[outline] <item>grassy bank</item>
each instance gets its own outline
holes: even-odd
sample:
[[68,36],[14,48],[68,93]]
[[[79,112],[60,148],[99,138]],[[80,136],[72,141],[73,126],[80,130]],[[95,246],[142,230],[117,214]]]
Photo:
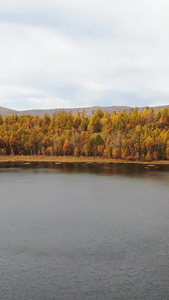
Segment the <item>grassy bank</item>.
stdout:
[[67,156],[42,156],[38,155],[30,156],[23,156],[19,155],[17,156],[0,156],[0,162],[56,162],[60,163],[65,162],[71,163],[75,162],[92,163],[123,163],[136,164],[155,165],[169,165],[169,160],[162,160],[149,162],[135,161],[130,161],[119,159],[104,158],[98,157],[87,157],[79,156],[81,157]]

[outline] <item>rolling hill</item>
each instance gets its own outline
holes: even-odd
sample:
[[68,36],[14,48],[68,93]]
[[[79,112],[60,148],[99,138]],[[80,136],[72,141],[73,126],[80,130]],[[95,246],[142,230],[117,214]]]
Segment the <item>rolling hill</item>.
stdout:
[[[107,112],[111,113],[110,114],[114,111],[118,112],[120,110],[124,110],[128,111],[134,107],[126,106],[98,106],[79,108],[67,108],[61,109],[63,108],[51,109],[35,109],[19,111],[20,110],[15,110],[7,108],[0,106],[0,115],[3,117],[7,115],[17,114],[18,115],[37,115],[41,117],[42,116],[46,113],[50,115],[51,117],[53,114],[57,114],[58,112],[63,110],[67,112],[72,111],[73,114],[76,114],[78,110],[79,111],[82,112],[84,109],[86,115],[91,116],[94,111],[95,113],[97,109],[100,108],[102,109],[104,113]],[[166,106],[158,106],[152,107],[155,109],[169,107],[169,105],[164,105]],[[142,110],[146,108],[144,107],[138,107],[138,110]]]

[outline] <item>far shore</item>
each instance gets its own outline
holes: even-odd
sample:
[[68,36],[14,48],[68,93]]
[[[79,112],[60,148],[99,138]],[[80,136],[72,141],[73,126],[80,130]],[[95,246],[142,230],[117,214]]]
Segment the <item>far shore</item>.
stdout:
[[148,161],[131,161],[120,159],[105,158],[99,157],[86,157],[82,156],[78,157],[72,156],[48,156],[34,155],[30,156],[18,155],[12,155],[8,156],[0,156],[0,163],[7,162],[24,162],[22,163],[31,162],[45,162],[64,163],[109,163],[128,164],[135,164],[154,165],[169,165],[169,160]]

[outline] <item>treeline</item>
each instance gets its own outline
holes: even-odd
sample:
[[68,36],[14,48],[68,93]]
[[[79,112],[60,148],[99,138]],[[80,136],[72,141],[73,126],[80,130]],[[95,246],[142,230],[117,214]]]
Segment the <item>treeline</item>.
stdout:
[[58,155],[91,156],[98,156],[107,158],[111,158],[133,160],[164,160],[169,159],[169,108],[155,110],[150,108],[140,111],[136,108],[128,112],[124,111],[114,112],[110,115],[108,112],[104,113],[100,108],[90,117],[86,116],[84,111],[75,115],[70,112],[61,111],[56,115],[50,116],[46,114],[42,117],[29,115],[13,115],[4,117],[0,116],[0,155]]

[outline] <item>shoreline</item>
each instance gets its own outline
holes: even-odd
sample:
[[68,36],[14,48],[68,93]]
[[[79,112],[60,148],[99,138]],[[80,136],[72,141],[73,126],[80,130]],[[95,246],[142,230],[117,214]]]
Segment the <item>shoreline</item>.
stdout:
[[0,163],[21,162],[25,163],[28,162],[40,162],[63,163],[104,163],[125,164],[132,164],[153,165],[169,165],[169,160],[149,161],[131,161],[120,159],[105,158],[99,157],[87,157],[79,156],[81,157],[69,156],[47,156],[33,155],[27,156],[18,155],[14,156],[0,156]]

